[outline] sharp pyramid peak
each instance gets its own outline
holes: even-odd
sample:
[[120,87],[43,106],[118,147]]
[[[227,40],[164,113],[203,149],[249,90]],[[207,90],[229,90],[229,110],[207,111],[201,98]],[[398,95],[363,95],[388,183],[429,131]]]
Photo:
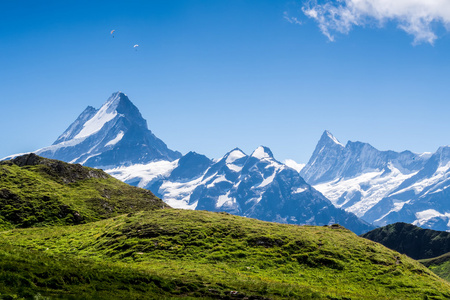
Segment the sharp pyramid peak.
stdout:
[[330,141],[335,144],[339,145],[343,147],[345,147],[330,131],[326,130],[325,130],[322,135],[319,142],[321,145],[321,143],[330,142]]
[[113,110],[118,109],[116,108],[120,105],[130,106],[128,105],[134,106],[125,93],[119,91],[114,93],[113,93],[102,106],[103,107],[99,109],[106,108],[108,108],[108,110]]

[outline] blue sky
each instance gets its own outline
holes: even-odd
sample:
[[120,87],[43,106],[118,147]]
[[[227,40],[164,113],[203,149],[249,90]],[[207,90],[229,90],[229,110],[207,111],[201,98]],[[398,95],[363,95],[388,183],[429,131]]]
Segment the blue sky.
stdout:
[[[449,5],[439,0],[416,0],[417,7],[410,7],[407,0],[400,0],[393,6],[386,7],[383,0],[345,1],[314,1],[246,0],[214,1],[40,1],[0,0],[0,82],[1,86],[0,157],[34,150],[52,144],[88,105],[99,108],[114,91],[124,91],[147,120],[151,130],[171,148],[185,153],[192,150],[216,159],[236,146],[249,154],[260,145],[269,146],[278,160],[290,158],[300,162],[307,162],[322,132],[328,129],[342,142],[359,140],[367,142],[381,150],[433,152],[440,146],[450,144],[449,93],[450,66]],[[421,12],[423,19],[417,18],[416,12]],[[115,29],[114,39],[109,33]],[[139,43],[138,51],[132,47]]]

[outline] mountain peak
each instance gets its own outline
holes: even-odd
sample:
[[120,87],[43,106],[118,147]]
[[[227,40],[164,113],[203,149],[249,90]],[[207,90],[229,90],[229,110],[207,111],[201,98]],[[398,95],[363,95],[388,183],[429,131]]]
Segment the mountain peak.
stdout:
[[326,130],[325,130],[322,135],[319,141],[319,144],[325,144],[325,143],[329,144],[330,142],[337,145],[344,147],[344,146],[330,131]]
[[439,147],[435,154],[437,156],[440,163],[440,165],[444,165],[448,163],[450,160],[450,145],[446,146],[443,146]]
[[239,154],[246,155],[240,148],[237,147],[233,149],[227,153],[227,155],[235,153]]
[[224,158],[226,158],[226,163],[230,164],[237,160],[247,156],[242,150],[236,147],[225,155]]
[[273,154],[269,148],[264,146],[259,146],[251,155],[251,157],[254,157],[260,159],[268,158],[272,158],[273,160]]
[[120,113],[127,113],[127,111],[136,111],[137,109],[127,96],[127,95],[122,92],[118,91],[118,92],[113,93],[103,105],[100,109],[100,110],[104,109],[108,112],[114,111],[118,111]]
[[137,108],[124,93],[119,91],[112,94],[102,106],[97,110],[91,107],[86,108],[83,112],[56,141],[52,146],[37,150],[37,154],[47,157],[90,166],[103,167],[111,165],[128,165],[134,163],[145,163],[157,160],[167,160],[171,161],[181,157],[181,153],[168,149],[166,144],[155,136],[147,127],[147,123]]

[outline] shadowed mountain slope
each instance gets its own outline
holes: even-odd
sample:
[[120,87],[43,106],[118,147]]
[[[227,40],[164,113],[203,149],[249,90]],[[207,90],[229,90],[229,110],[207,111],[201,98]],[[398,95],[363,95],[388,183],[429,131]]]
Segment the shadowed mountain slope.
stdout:
[[433,258],[444,254],[450,251],[450,233],[448,232],[425,229],[406,223],[395,223],[370,231],[360,236],[382,244],[387,247],[409,256],[415,259],[424,259]]

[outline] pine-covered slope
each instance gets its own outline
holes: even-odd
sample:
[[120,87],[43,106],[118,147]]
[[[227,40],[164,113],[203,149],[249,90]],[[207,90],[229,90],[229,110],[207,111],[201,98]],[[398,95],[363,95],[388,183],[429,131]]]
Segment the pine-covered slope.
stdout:
[[[3,232],[0,236],[0,256],[9,258],[0,260],[0,278],[18,278],[7,283],[0,279],[0,293],[8,295],[52,295],[56,298],[91,297],[94,293],[96,299],[131,299],[177,297],[188,297],[212,299],[426,299],[448,299],[450,295],[450,285],[435,275],[419,263],[379,244],[362,238],[339,226],[327,227],[286,225],[266,222],[221,213],[171,209],[151,211],[125,215],[88,224],[53,228],[36,228]],[[38,256],[39,260],[29,260]]]
[[165,208],[169,207],[149,191],[130,186],[112,177],[103,171],[50,159],[40,157],[34,154],[27,154],[8,161],[0,162],[0,227],[5,228],[73,224],[90,222],[129,212]]

